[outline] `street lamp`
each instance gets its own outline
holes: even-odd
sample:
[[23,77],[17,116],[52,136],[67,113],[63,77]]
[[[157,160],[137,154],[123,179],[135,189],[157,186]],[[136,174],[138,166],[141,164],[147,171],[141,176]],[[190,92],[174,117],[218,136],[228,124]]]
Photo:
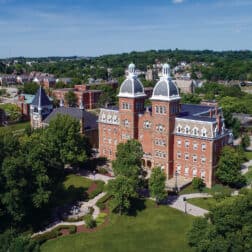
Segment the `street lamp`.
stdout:
[[177,179],[178,175],[178,171],[176,169],[175,174],[175,190],[177,193],[178,189],[178,183]]
[[187,213],[187,201],[186,197],[183,197],[183,200],[185,204],[185,213]]
[[95,179],[96,171],[94,169],[93,171],[94,181]]

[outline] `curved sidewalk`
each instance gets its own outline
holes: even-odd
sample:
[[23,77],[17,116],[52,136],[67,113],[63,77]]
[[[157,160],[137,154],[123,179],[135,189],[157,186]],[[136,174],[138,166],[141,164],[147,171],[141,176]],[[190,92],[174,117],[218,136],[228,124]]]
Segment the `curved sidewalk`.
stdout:
[[185,213],[195,216],[200,217],[205,217],[203,216],[209,212],[209,211],[205,209],[201,208],[184,201],[184,197],[187,199],[198,198],[202,198],[211,197],[213,196],[206,193],[195,193],[193,194],[188,194],[177,196],[168,196],[167,203],[169,206]]
[[[101,198],[107,193],[103,192],[102,192],[94,198],[90,200],[87,202],[82,202],[80,208],[83,209],[89,207],[93,207],[94,209],[94,211],[92,215],[94,219],[96,219],[100,213],[100,209],[96,206],[97,201]],[[49,227],[44,230],[33,234],[32,237],[46,233],[51,231],[57,227],[60,226],[64,225],[71,226],[73,225],[78,226],[84,225],[85,223],[84,221],[70,222],[58,221],[60,222],[55,222],[50,225]],[[80,215],[81,215],[81,213],[77,214]],[[77,218],[77,215],[76,216]]]

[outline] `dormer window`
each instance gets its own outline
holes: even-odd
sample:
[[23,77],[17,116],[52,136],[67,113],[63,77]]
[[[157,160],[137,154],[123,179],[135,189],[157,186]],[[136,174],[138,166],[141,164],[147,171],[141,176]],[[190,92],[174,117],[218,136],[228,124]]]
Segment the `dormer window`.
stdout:
[[190,133],[190,128],[191,127],[187,126],[185,128],[185,133],[188,134]]
[[207,132],[205,128],[204,127],[201,131],[202,138],[203,137],[207,137]]
[[113,122],[116,123],[118,122],[118,118],[115,114],[113,117]]
[[104,112],[102,115],[102,121],[106,121],[106,116]]
[[193,135],[196,136],[198,135],[198,129],[199,128],[195,127],[193,129]]
[[182,126],[180,124],[177,128],[177,133],[182,133]]
[[112,122],[112,117],[113,116],[109,115],[107,117],[107,122],[110,122],[108,123]]

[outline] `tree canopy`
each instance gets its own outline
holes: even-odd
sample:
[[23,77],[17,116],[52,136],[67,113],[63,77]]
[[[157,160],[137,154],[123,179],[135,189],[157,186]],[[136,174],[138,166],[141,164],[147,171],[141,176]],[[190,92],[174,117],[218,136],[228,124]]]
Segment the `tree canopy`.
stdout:
[[200,252],[221,251],[219,252],[230,251],[238,251],[243,252],[252,250],[252,221],[251,217],[252,211],[252,194],[250,191],[248,194],[235,197],[230,197],[220,203],[215,208],[214,207],[206,218],[199,218],[195,220],[191,229],[188,235],[188,241],[190,245]]
[[165,185],[166,177],[164,173],[161,169],[160,167],[157,167],[153,169],[149,180],[149,188],[151,196],[155,198],[157,203],[165,199],[166,195],[167,195],[165,191]]
[[240,153],[233,148],[229,146],[225,146],[222,150],[219,162],[218,163],[216,174],[217,179],[224,184],[228,185],[232,187],[239,187],[243,186],[246,182],[246,181],[245,177],[241,174],[241,169],[242,159]]

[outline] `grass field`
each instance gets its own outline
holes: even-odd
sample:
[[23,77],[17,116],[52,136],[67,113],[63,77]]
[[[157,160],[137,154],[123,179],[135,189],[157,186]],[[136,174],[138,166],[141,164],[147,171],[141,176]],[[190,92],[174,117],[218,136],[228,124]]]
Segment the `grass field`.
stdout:
[[217,204],[217,201],[213,198],[195,198],[193,199],[188,199],[187,201],[192,204],[207,210],[209,210]]
[[12,132],[18,131],[20,130],[24,130],[29,124],[30,126],[30,122],[28,121],[29,122],[24,122],[18,123],[11,125],[10,125],[6,127],[0,127],[0,133],[4,133],[9,131]]
[[[214,195],[216,193],[230,193],[235,190],[231,188],[230,187],[219,184],[215,184],[212,188],[203,188],[202,193],[208,193]],[[181,190],[179,193],[181,195],[186,194],[197,193],[201,192],[198,190],[193,188],[192,184],[190,184],[190,185]]]
[[110,218],[110,223],[102,229],[94,233],[81,233],[64,237],[61,237],[55,240],[51,240],[42,245],[41,252],[80,252],[84,251],[95,252],[159,252],[193,251],[187,244],[186,232],[190,229],[193,219],[192,217],[166,206],[162,206],[156,207],[154,202],[150,201],[139,201],[137,204],[142,210],[137,211],[130,216],[120,216],[112,214]]
[[73,186],[77,188],[79,187],[83,188],[87,190],[93,182],[92,180],[79,176],[72,174],[70,175],[68,175],[65,180],[64,183],[65,188],[67,189],[71,186]]
[[252,152],[246,151],[245,153],[246,157],[248,160],[252,160]]
[[245,175],[247,182],[248,185],[252,183],[252,166],[250,166],[248,171]]
[[[57,191],[55,201],[55,205],[58,206],[62,206],[68,204],[70,204],[74,202],[84,200],[88,200],[89,197],[91,197],[87,192],[89,188],[94,182],[94,181],[77,175],[71,174],[72,175],[68,175],[62,185],[56,189]],[[97,184],[100,182],[96,181],[95,183]],[[103,187],[100,189],[103,190]]]

